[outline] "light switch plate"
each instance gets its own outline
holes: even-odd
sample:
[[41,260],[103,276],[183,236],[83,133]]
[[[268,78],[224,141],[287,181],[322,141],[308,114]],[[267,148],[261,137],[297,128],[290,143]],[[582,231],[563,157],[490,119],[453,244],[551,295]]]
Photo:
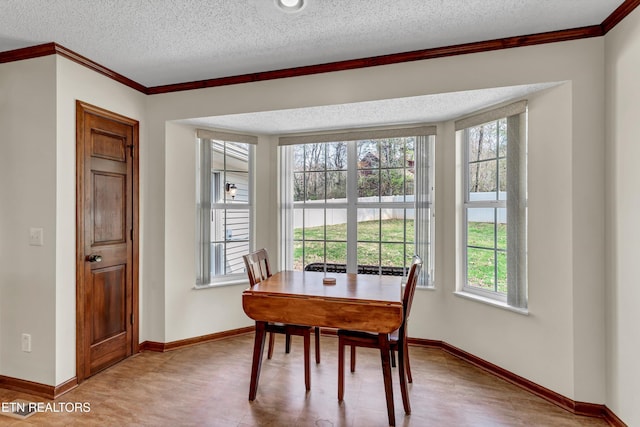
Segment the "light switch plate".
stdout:
[[43,246],[44,242],[43,241],[43,228],[33,227],[30,228],[29,239],[29,245],[34,246]]

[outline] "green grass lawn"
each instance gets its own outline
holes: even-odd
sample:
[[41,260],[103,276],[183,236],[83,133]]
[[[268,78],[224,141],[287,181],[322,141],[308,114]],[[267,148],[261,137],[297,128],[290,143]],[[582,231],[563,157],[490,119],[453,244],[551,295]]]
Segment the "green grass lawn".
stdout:
[[[358,223],[358,265],[378,265],[380,258],[382,266],[399,266],[408,265],[414,252],[413,235],[414,237],[413,220],[406,221],[406,232],[403,220],[386,220],[382,221],[366,221]],[[506,250],[506,225],[502,224],[497,227],[497,234],[492,223],[469,223],[468,236],[469,245],[477,248],[468,248],[468,281],[469,285],[490,290],[495,290],[495,279],[494,267],[497,261],[497,291],[506,293],[506,252],[492,250],[495,241],[497,249]],[[346,245],[347,233],[346,224],[324,226],[294,229],[294,268],[301,269],[311,262],[324,262],[325,238],[326,232],[326,262],[342,264],[346,262],[347,244]],[[303,261],[303,230],[305,241],[305,258]],[[407,259],[403,260],[406,254]]]

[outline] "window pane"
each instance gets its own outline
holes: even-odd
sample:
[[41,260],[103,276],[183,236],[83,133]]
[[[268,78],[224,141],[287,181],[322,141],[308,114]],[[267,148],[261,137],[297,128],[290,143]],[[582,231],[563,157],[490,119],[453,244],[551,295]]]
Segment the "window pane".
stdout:
[[293,194],[294,202],[299,202],[305,200],[305,177],[304,173],[293,173]]
[[403,201],[403,197],[405,189],[404,176],[404,169],[389,169],[381,171],[380,184],[380,196],[396,196],[399,198],[397,199],[382,200],[385,201]]
[[340,264],[346,265],[347,261],[347,246],[346,242],[342,243],[334,242],[326,242],[327,259],[327,263],[331,263]]
[[497,252],[497,281],[498,279],[497,290],[498,292],[506,294],[507,292],[507,256],[506,252]]
[[[360,202],[365,201],[377,201],[379,196],[379,170],[363,170],[358,172],[358,196]],[[369,199],[363,199],[365,198],[371,198]]]
[[305,165],[305,145],[295,145],[293,149],[293,172],[303,172]]
[[377,169],[380,165],[377,141],[373,140],[367,140],[365,141],[359,141],[357,145],[357,155],[358,169]]
[[381,245],[381,265],[383,266],[404,267],[405,253],[405,245],[402,243],[385,243]]
[[406,166],[413,169],[415,162],[415,147],[416,137],[408,137],[404,139],[406,144],[405,150],[405,154]]
[[[406,209],[406,223],[405,227],[406,229],[405,238],[405,242],[409,243],[413,243],[415,239],[415,224],[414,220],[415,214],[415,209]],[[427,215],[430,215],[430,210],[429,208]]]
[[321,200],[325,199],[325,172],[310,172],[306,174],[306,201],[314,201]]
[[507,119],[503,118],[498,121],[498,153],[499,157],[506,157],[508,136],[507,131]]
[[494,289],[495,271],[495,261],[494,250],[467,248],[467,282],[469,286],[481,288],[493,291]]
[[373,208],[371,209],[358,209],[357,218],[358,216],[357,233],[357,237],[359,241],[380,241],[380,210]]
[[467,245],[470,246],[493,249],[495,246],[495,208],[469,208],[467,211],[467,218],[468,222],[467,231]]
[[497,122],[491,122],[486,124],[474,127],[468,129],[468,153],[470,162],[495,158],[498,143],[497,140]]
[[407,169],[405,172],[405,198],[407,202],[413,202],[415,193],[415,171],[412,169]]
[[315,263],[324,263],[324,242],[314,242],[304,241],[304,266]]
[[250,213],[248,209],[230,209],[226,211],[226,219],[225,240],[230,241],[238,241],[240,240],[249,241],[249,215]]
[[303,235],[305,240],[325,240],[324,227],[325,223],[324,216],[324,209],[305,209],[304,220],[304,233]]
[[405,242],[405,218],[404,220],[405,213],[404,209],[382,209],[381,234],[381,242]]
[[416,253],[415,249],[415,245],[411,244],[406,244],[405,247],[405,256],[404,265],[405,267],[410,266],[413,260],[413,257]]
[[379,265],[380,256],[378,243],[363,243],[359,242],[357,246],[357,265],[372,265],[376,266]]
[[249,172],[248,161],[249,144],[244,143],[230,142],[226,142],[225,159],[225,167],[227,171]]
[[327,198],[326,202],[335,202],[342,203],[346,202],[347,175],[347,171],[328,171],[326,180]]
[[225,274],[232,274],[241,273],[245,272],[245,267],[244,262],[242,257],[250,251],[248,240],[243,242],[229,242],[226,246]]
[[321,171],[325,169],[325,153],[324,144],[320,143],[315,144],[304,144],[305,154],[305,171]]
[[[497,182],[496,165],[496,161],[487,161],[483,162],[469,164],[469,200],[473,201],[480,200],[496,200]],[[490,194],[477,194],[479,193],[492,193]]]
[[347,209],[326,209],[326,239],[336,241],[347,241]]
[[497,249],[507,250],[507,208],[500,208],[496,210],[497,218],[498,222],[497,229]]
[[294,232],[293,236],[294,240],[302,240],[303,238],[304,225],[303,218],[305,211],[301,209],[293,209],[293,222]]
[[240,202],[244,203],[248,203],[249,197],[249,173],[247,172],[227,171],[226,175],[226,179],[224,187],[224,198],[226,203]]
[[380,166],[382,168],[386,168],[403,167],[405,163],[404,142],[404,138],[393,138],[389,139],[383,139],[379,140]]
[[347,170],[347,143],[345,142],[326,143],[326,152],[327,156],[326,167],[327,170]]
[[293,270],[303,270],[304,268],[303,255],[303,251],[304,243],[300,241],[293,241]]
[[499,187],[499,200],[507,200],[507,163],[506,158],[498,159],[498,164],[499,174],[498,178],[499,182],[498,189]]

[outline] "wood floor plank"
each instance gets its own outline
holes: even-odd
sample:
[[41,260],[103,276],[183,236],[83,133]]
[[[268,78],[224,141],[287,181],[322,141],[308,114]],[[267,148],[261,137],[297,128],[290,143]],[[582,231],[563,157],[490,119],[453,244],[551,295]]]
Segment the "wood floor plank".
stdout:
[[[312,390],[305,393],[302,337],[293,337],[291,354],[284,353],[284,337],[277,337],[273,359],[263,361],[260,381],[255,401],[248,402],[248,398],[254,334],[245,334],[163,353],[142,352],[92,377],[73,390],[53,401],[16,392],[0,389],[0,403],[21,399],[46,403],[67,404],[90,403],[90,412],[39,412],[23,421],[0,415],[0,426],[76,426],[83,425],[194,426],[321,426],[386,426],[388,422],[379,350],[358,348],[357,372],[345,372],[345,395],[342,404],[337,401],[337,337],[323,336],[321,340],[322,364],[311,364]],[[475,367],[439,349],[409,346],[413,379],[408,388],[412,404],[412,415],[404,414],[396,367],[392,374],[397,425],[412,426],[567,426],[608,426],[604,419],[577,416]]]

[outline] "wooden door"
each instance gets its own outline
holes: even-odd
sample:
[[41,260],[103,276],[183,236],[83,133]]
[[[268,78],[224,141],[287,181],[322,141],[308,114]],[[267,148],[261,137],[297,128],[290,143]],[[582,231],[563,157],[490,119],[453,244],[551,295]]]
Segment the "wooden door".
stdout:
[[138,285],[138,246],[136,237],[138,225],[138,179],[137,168],[138,122],[77,101],[77,144],[77,300],[77,377],[79,382],[101,370],[118,362],[138,351],[137,317]]

